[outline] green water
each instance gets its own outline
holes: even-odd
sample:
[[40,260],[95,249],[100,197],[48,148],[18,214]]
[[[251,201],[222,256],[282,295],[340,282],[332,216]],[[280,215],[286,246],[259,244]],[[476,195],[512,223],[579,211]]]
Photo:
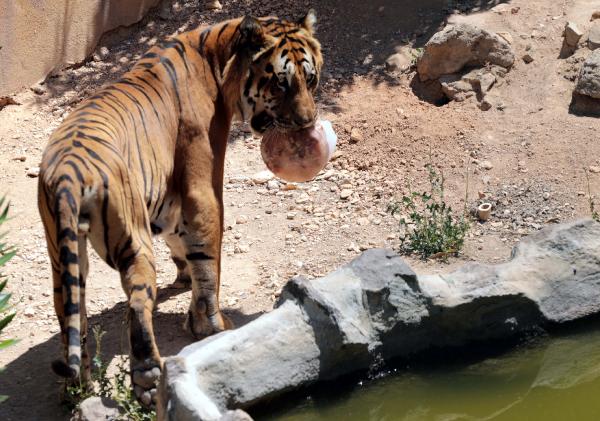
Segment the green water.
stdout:
[[[354,381],[352,387],[331,385],[312,392],[310,396],[290,398],[286,408],[279,408],[274,415],[272,408],[255,415],[257,420],[298,421],[327,420],[412,421],[421,420],[444,421],[471,420],[518,421],[524,420],[561,421],[600,421],[600,328],[591,331],[540,339],[499,356],[485,358],[469,363],[437,364],[437,368],[403,368],[383,378],[362,383]],[[264,412],[272,412],[267,417]]]

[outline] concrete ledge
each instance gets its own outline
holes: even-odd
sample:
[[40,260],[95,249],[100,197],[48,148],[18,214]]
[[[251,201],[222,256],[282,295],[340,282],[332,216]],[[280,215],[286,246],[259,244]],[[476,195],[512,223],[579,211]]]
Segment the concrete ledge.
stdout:
[[159,420],[218,420],[227,409],[244,408],[299,387],[359,370],[375,367],[383,360],[399,357],[409,359],[418,352],[433,348],[456,347],[511,337],[535,329],[583,318],[600,312],[600,224],[590,219],[548,228],[523,240],[515,249],[511,262],[498,265],[470,264],[448,275],[418,276],[395,253],[384,249],[368,250],[347,265],[324,277],[310,281],[296,277],[286,284],[277,308],[239,329],[219,334],[184,348],[178,356],[167,359],[160,389]]

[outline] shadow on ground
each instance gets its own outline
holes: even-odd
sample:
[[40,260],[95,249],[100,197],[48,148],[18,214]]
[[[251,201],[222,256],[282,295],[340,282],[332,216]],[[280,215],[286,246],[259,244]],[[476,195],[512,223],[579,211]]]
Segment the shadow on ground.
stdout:
[[323,46],[325,58],[324,83],[335,91],[352,84],[355,75],[369,75],[376,84],[382,83],[397,84],[397,79],[384,71],[384,60],[402,46],[409,44],[416,48],[422,47],[433,34],[443,28],[450,13],[478,13],[510,0],[377,0],[370,1],[356,0],[329,0],[301,2],[293,2],[265,0],[223,0],[224,8],[219,11],[205,11],[195,2],[187,2],[175,11],[171,11],[168,16],[158,10],[151,11],[143,21],[128,28],[120,28],[108,34],[100,41],[100,46],[108,47],[108,53],[99,60],[90,59],[47,79],[46,84],[48,94],[37,98],[40,103],[50,101],[58,105],[72,105],[90,95],[104,84],[117,80],[147,50],[158,41],[177,31],[190,30],[202,24],[213,24],[222,20],[249,14],[257,16],[276,15],[293,19],[299,18],[311,7],[315,9],[319,20],[317,28],[319,39]]
[[[22,421],[23,408],[28,408],[30,402],[35,401],[37,405],[32,405],[27,419],[48,421],[69,419],[69,411],[61,405],[59,397],[62,380],[51,371],[50,363],[62,355],[62,348],[59,335],[55,334],[45,342],[32,347],[6,366],[0,378],[0,392],[10,397],[0,407],[0,418],[4,421]],[[98,314],[89,317],[90,333],[90,351],[93,355],[95,348],[91,328],[98,325],[105,333],[102,342],[102,355],[104,361],[112,361],[115,357],[128,354],[128,344],[126,318],[126,302],[120,302]],[[176,354],[185,346],[193,342],[193,338],[181,328],[185,319],[185,314],[165,313],[156,310],[154,317],[154,328],[159,349],[163,357]],[[236,310],[225,309],[225,313],[229,316],[237,327],[242,326],[258,317],[263,313],[245,314]],[[179,294],[185,290],[161,289],[158,295],[157,304],[162,303]],[[47,402],[43,406],[39,402]]]

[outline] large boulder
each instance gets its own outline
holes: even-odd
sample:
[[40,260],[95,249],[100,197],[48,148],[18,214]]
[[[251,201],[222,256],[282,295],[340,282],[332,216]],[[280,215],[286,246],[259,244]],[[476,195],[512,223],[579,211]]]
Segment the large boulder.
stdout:
[[448,275],[418,276],[391,250],[375,249],[367,251],[350,263],[325,277],[313,280],[294,278],[285,286],[277,308],[237,330],[224,332],[184,348],[177,357],[167,358],[159,392],[159,420],[219,420],[228,408],[244,408],[299,387],[359,370],[376,368],[384,361],[400,357],[406,359],[432,348],[462,347],[475,342],[498,340],[600,313],[600,224],[591,219],[548,228],[523,240],[514,250],[511,261],[497,265],[470,264]]
[[597,99],[600,99],[600,49],[599,49],[592,52],[589,57],[585,61],[580,71],[575,91],[576,93],[582,95]]
[[515,58],[512,48],[506,40],[498,35],[472,25],[462,23],[453,26],[449,26],[434,35],[426,44],[422,55],[417,64],[417,71],[421,81],[434,80],[441,76],[458,72],[466,66],[480,66],[491,64],[509,68],[513,65]]

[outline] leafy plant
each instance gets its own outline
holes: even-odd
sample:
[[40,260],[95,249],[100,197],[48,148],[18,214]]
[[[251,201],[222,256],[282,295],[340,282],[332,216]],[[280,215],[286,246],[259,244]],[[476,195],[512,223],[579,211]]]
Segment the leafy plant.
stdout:
[[[11,310],[11,306],[9,302],[12,294],[3,292],[7,284],[7,280],[0,272],[0,334],[14,318],[16,313]],[[5,235],[3,232],[0,236],[0,268],[4,266],[15,255],[16,251],[13,247],[2,241]],[[7,221],[8,217],[9,204],[6,202],[4,196],[0,200],[0,227]],[[3,340],[0,340],[0,350],[4,349],[16,343],[17,339],[7,339]],[[0,402],[5,401],[8,397],[4,395],[0,395]]]
[[81,383],[67,387],[67,393],[68,401],[74,409],[77,407],[81,401],[93,396],[99,396],[112,398],[116,403],[121,413],[120,421],[152,421],[156,419],[156,414],[154,410],[145,407],[140,404],[132,391],[129,379],[129,371],[127,368],[127,358],[122,356],[116,366],[117,370],[112,379],[108,374],[108,365],[102,360],[102,339],[106,332],[102,331],[99,326],[95,326],[92,330],[96,344],[96,351],[92,361],[91,384],[86,386]]
[[589,205],[591,217],[596,221],[600,221],[600,215],[596,209],[595,207],[595,203],[594,198],[592,195],[590,185],[590,179],[589,175],[588,170],[584,168],[584,173],[586,177],[587,185],[587,189]]
[[418,254],[422,258],[437,257],[446,258],[450,255],[457,255],[464,245],[464,238],[470,227],[466,214],[456,216],[450,206],[445,202],[444,193],[444,174],[436,172],[432,165],[428,164],[429,179],[430,187],[429,192],[412,192],[407,196],[403,196],[402,201],[390,204],[387,210],[393,214],[402,212],[408,216],[408,220],[404,217],[399,221],[405,233],[402,239],[401,249],[405,252]]

